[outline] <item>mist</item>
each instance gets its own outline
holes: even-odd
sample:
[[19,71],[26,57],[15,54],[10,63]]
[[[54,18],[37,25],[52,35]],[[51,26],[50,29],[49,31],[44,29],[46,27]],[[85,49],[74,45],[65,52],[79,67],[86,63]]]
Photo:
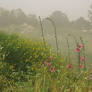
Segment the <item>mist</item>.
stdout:
[[91,3],[92,5],[92,0],[0,0],[0,7],[3,7],[11,10],[12,9],[20,8],[25,12],[28,14],[30,13],[32,14],[36,14],[36,15],[44,17],[50,15],[53,11],[58,10],[62,11],[68,15],[68,16],[71,20],[76,19],[81,16],[85,17],[86,19],[88,16],[88,11],[90,7]]
[[92,0],[0,0],[0,92],[92,92]]

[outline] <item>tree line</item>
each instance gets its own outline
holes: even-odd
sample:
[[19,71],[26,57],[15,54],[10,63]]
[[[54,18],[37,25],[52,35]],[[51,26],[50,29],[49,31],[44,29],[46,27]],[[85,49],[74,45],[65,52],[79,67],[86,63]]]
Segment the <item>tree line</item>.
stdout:
[[[23,24],[26,23],[28,25],[30,25],[36,28],[39,28],[39,21],[38,17],[34,14],[35,15],[31,14],[28,15],[21,10],[23,9],[14,9],[10,11],[10,10],[5,9],[1,7],[0,8],[0,28],[6,28],[12,25],[17,25],[15,26],[19,25],[18,26]],[[89,20],[87,20],[83,17],[79,17],[78,19],[71,21],[70,20],[67,16],[66,14],[61,11],[55,11],[48,17],[55,21],[56,26],[60,28],[66,28],[66,27],[84,30],[87,30],[92,29],[92,7],[91,5],[90,10],[88,10],[88,16]],[[43,23],[46,25],[44,26],[49,28],[50,26],[46,19],[43,19]]]

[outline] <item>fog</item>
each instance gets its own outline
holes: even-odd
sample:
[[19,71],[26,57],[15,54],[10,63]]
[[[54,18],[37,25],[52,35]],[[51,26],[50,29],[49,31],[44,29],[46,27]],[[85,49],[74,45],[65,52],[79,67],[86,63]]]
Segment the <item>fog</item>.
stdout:
[[92,92],[92,0],[0,0],[0,92],[77,92]]
[[8,9],[12,9],[19,8],[23,9],[23,12],[24,10],[27,14],[29,13],[39,15],[44,17],[51,14],[53,11],[58,10],[62,11],[67,14],[70,19],[75,19],[81,16],[85,17],[86,19],[88,15],[88,8],[89,10],[91,3],[92,5],[92,0],[0,0],[0,7],[3,7]]

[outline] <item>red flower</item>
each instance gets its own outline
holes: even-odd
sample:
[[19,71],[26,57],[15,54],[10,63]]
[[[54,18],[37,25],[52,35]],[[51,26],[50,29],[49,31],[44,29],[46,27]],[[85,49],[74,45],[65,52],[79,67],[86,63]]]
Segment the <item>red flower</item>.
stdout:
[[76,52],[80,52],[80,48],[76,48]]
[[84,65],[80,64],[80,68],[83,68],[83,66]]
[[49,58],[52,63],[53,59],[51,55]]
[[78,47],[79,48],[81,49],[83,46],[82,44],[79,44]]
[[51,66],[51,63],[50,62],[46,65]]
[[44,65],[47,65],[47,61],[44,61]]
[[66,67],[69,69],[73,68],[72,67],[72,64],[70,64]]
[[85,58],[81,56],[80,55],[80,60],[83,61],[85,61]]
[[50,68],[50,72],[54,72],[54,70],[55,72],[54,67],[51,66]]

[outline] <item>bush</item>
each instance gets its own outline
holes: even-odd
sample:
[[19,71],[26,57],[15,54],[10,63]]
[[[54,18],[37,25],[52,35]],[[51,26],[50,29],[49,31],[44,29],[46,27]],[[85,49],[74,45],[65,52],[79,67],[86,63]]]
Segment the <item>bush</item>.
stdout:
[[8,35],[4,33],[0,33],[1,37],[0,35],[0,64],[1,62],[0,69],[0,71],[1,69],[0,74],[4,76],[9,80],[12,80],[16,82],[19,81],[24,81],[28,79],[29,79],[30,75],[34,75],[38,72],[39,72],[40,67],[38,66],[44,63],[42,62],[50,55],[49,50],[50,47],[47,44],[47,48],[45,48],[42,42],[35,40],[31,40],[24,37],[22,37],[18,35],[14,34],[10,35]]

